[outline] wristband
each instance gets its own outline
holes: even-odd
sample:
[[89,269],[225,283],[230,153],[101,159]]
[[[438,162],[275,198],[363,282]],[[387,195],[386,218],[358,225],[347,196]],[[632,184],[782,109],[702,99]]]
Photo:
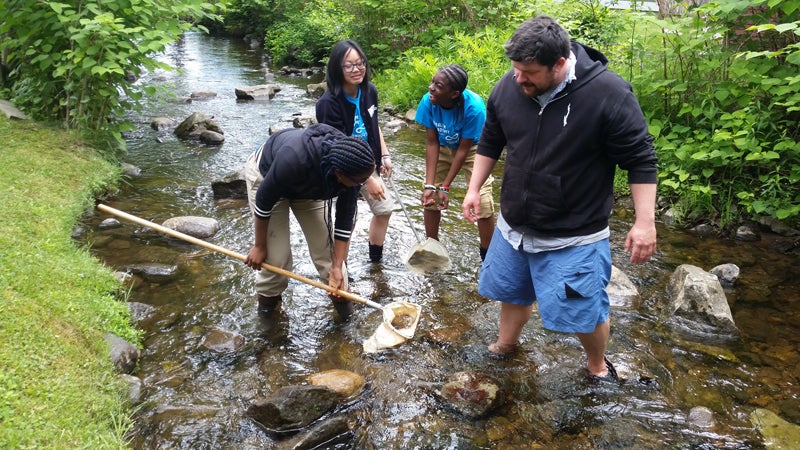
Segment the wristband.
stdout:
[[382,155],[382,159],[386,159],[391,158],[391,156],[387,154],[388,155]]
[[450,188],[450,186],[446,186],[442,185],[439,189],[439,191],[449,194]]
[[425,184],[424,186],[424,190],[431,190],[436,191],[437,189],[435,185],[431,185]]

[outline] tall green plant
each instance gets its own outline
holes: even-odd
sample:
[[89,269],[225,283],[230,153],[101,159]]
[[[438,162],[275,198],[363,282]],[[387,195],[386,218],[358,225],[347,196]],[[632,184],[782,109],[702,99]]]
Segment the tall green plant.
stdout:
[[[710,217],[724,227],[735,224],[740,218],[764,214],[786,219],[796,219],[800,216],[798,178],[800,171],[800,149],[796,124],[799,116],[797,37],[770,36],[768,32],[794,33],[796,22],[780,23],[787,17],[784,11],[797,12],[798,1],[780,3],[731,1],[722,5],[712,4],[695,10],[688,16],[667,21],[644,18],[662,31],[657,36],[660,47],[648,45],[649,51],[639,52],[644,58],[631,67],[632,80],[651,125],[659,153],[661,190],[672,198],[688,222],[693,217]],[[765,21],[771,23],[752,27]]]
[[0,4],[0,49],[5,57],[3,64],[10,70],[3,89],[9,92],[18,105],[38,119],[61,122],[68,129],[86,132],[101,132],[121,141],[121,133],[126,127],[118,120],[124,112],[137,108],[142,94],[128,79],[140,75],[143,71],[170,68],[154,59],[154,55],[162,51],[182,33],[193,27],[192,20],[212,17],[217,6],[200,0],[179,0],[168,2],[153,0],[118,0],[68,1],[6,0]]

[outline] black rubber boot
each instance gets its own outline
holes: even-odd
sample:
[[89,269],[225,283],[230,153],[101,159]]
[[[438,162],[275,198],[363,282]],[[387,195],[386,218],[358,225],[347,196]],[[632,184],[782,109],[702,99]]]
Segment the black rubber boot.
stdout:
[[382,259],[383,249],[383,245],[374,245],[370,243],[369,245],[369,257],[371,262],[376,263],[380,262]]
[[260,294],[257,294],[258,306],[257,310],[259,314],[264,314],[269,315],[280,305],[281,299],[281,295],[275,296],[264,296]]
[[352,314],[354,309],[352,301],[332,301],[333,305],[341,319],[346,321]]

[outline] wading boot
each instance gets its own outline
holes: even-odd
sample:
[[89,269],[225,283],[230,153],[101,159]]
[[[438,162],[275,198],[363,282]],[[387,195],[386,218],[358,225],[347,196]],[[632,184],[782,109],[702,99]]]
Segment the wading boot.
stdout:
[[264,296],[260,294],[257,294],[258,306],[257,310],[259,314],[268,315],[272,314],[275,309],[280,305],[281,297],[280,295],[276,296]]
[[345,300],[343,301],[332,301],[333,305],[337,312],[339,316],[343,320],[347,320],[353,312],[354,308],[353,306],[353,302]]
[[368,244],[369,250],[369,257],[371,262],[375,263],[379,263],[382,259],[383,249],[383,245],[374,245],[370,243]]

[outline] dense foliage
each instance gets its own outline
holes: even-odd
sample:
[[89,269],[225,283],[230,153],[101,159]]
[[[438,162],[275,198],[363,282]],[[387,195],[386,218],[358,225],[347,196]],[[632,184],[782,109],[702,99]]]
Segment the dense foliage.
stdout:
[[534,0],[526,2],[479,0],[405,0],[401,1],[357,0],[343,1],[227,0],[223,24],[214,23],[214,6],[201,0],[182,0],[166,4],[149,0],[119,0],[63,3],[28,0],[8,0],[0,4],[0,94],[8,96],[34,117],[60,121],[72,129],[95,130],[119,137],[123,125],[117,122],[120,112],[136,107],[141,94],[125,78],[162,66],[151,57],[198,20],[215,30],[262,39],[275,64],[323,65],[333,42],[344,37],[357,40],[369,55],[383,102],[401,110],[415,106],[437,67],[450,63],[463,64],[470,76],[469,88],[486,98],[495,80],[510,66],[502,54],[502,44],[523,19],[542,12],[557,18],[574,38],[602,50],[611,60],[611,67],[632,83],[656,138],[660,163],[660,192],[685,224],[710,219],[725,228],[763,214],[795,222],[800,218],[800,150],[798,142],[798,53],[800,0],[733,0],[682,9],[683,15],[660,17],[655,14],[609,9],[596,0]]
[[63,123],[67,128],[119,138],[125,126],[117,121],[123,112],[136,108],[142,93],[131,85],[130,80],[144,71],[167,67],[152,57],[163,50],[183,32],[193,27],[192,20],[211,17],[216,7],[201,0],[179,0],[167,2],[152,0],[117,0],[71,1],[4,0],[0,5],[0,62],[4,74],[0,94],[13,98],[16,104],[37,119]]
[[682,17],[664,20],[641,15],[639,28],[631,27],[629,54],[633,56],[623,72],[634,85],[655,137],[660,161],[660,192],[673,201],[679,215],[686,224],[710,218],[725,227],[762,214],[795,221],[800,217],[800,137],[797,125],[800,114],[800,34],[797,21],[800,1],[737,0],[703,6]]

